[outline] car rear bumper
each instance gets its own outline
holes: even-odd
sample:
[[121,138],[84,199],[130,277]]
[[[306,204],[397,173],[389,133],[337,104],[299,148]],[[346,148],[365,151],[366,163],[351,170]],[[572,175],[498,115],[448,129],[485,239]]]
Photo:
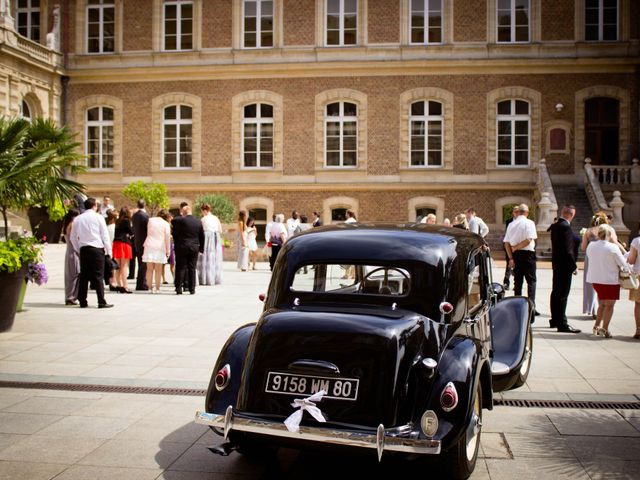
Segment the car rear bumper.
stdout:
[[284,438],[296,440],[326,443],[344,446],[377,449],[379,458],[384,450],[385,451],[419,454],[439,454],[441,450],[441,442],[437,440],[410,438],[391,434],[388,430],[381,428],[376,432],[369,433],[318,427],[300,426],[299,432],[295,433],[290,432],[283,423],[260,419],[251,418],[235,414],[229,406],[225,415],[220,415],[197,411],[195,418],[196,423],[219,428],[224,431],[225,439],[232,430],[267,436]]

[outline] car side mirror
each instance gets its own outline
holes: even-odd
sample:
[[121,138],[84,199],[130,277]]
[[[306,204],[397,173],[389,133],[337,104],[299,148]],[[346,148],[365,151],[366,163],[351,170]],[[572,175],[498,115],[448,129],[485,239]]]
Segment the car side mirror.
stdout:
[[504,298],[505,292],[503,285],[499,283],[495,282],[494,281],[491,285],[491,290],[492,296],[494,296],[496,300],[496,301],[500,301]]
[[266,296],[264,293],[260,293],[258,296],[259,300],[262,302],[266,301],[265,300]]

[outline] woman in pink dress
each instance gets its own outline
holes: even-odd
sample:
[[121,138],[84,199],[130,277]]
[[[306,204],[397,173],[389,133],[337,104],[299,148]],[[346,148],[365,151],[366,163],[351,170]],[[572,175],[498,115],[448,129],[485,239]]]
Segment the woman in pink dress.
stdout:
[[[144,247],[142,259],[147,265],[147,272],[146,276],[147,284],[151,293],[159,293],[162,282],[162,270],[171,252],[171,236],[170,225],[168,220],[169,216],[168,212],[161,209],[157,216],[150,218],[147,227],[147,236],[143,246]],[[153,282],[155,277],[155,289]]]

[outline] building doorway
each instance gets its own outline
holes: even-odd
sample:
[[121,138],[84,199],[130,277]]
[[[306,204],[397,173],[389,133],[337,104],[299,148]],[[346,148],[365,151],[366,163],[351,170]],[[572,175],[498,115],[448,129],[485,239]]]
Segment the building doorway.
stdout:
[[596,97],[585,100],[585,157],[589,157],[594,165],[619,165],[619,134],[620,130],[619,121],[619,112],[620,102],[616,99],[604,97]]
[[436,209],[431,207],[416,207],[415,212],[416,212],[416,216],[415,220],[416,222],[420,222],[423,218],[430,214],[432,214],[436,215]]

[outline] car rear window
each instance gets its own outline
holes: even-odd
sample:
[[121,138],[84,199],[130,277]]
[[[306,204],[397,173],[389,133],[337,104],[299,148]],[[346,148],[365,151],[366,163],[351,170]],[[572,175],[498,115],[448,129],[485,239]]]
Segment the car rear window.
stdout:
[[407,296],[411,283],[411,274],[407,269],[397,266],[393,266],[345,264],[310,264],[302,267],[297,270],[291,283],[290,291],[297,292],[326,293],[339,294],[353,294],[395,296]]

